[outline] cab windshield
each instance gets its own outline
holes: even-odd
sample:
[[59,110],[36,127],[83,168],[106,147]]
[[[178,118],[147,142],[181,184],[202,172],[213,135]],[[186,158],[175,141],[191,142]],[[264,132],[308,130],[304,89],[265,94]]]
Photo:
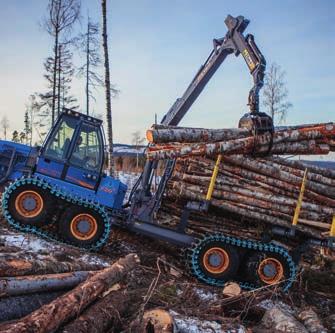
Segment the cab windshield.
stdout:
[[75,128],[78,122],[79,121],[71,117],[64,116],[61,121],[58,125],[57,129],[52,134],[48,141],[45,151],[45,157],[53,159],[61,160],[65,160],[67,156],[70,145],[72,139],[74,134]]

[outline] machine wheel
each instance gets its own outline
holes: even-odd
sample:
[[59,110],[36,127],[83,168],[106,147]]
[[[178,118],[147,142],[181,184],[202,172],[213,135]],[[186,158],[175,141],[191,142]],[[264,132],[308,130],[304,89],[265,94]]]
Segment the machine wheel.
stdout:
[[103,234],[105,226],[103,218],[96,212],[88,208],[82,207],[72,207],[67,209],[61,217],[59,224],[59,231],[61,237],[77,246],[86,247],[90,246],[97,241]]
[[27,184],[19,187],[12,192],[9,199],[9,211],[15,220],[21,223],[36,226],[42,226],[48,222],[48,216],[51,211],[52,200],[50,200],[50,196],[47,191],[37,186],[31,184]]
[[219,284],[234,278],[239,267],[240,259],[237,249],[232,246],[226,244],[222,241],[210,237],[202,240],[200,242],[196,247],[192,248],[189,256],[190,262],[189,264],[192,274],[201,280],[206,281],[208,279],[215,279]]
[[246,261],[246,265],[245,266],[247,278],[253,282],[262,285],[272,285],[280,283],[280,282],[289,278],[289,269],[286,260],[279,255],[275,253],[267,254],[255,253],[250,256]]

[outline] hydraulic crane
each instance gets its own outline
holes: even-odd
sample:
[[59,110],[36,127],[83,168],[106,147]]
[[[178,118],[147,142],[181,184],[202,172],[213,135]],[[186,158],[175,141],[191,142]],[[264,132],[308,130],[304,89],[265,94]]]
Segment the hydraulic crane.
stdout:
[[[265,59],[255,43],[253,35],[247,34],[246,36],[242,35],[250,22],[242,16],[234,17],[228,15],[225,21],[228,30],[225,37],[213,40],[213,48],[205,62],[199,69],[195,76],[180,99],[178,98],[163,118],[161,124],[167,126],[177,126],[183,118],[205,87],[213,75],[224,61],[228,55],[233,54],[236,56],[242,55],[252,75],[254,84],[248,95],[248,104],[250,111],[241,118],[238,126],[252,129],[255,135],[267,132],[273,133],[273,122],[270,116],[259,111],[259,92],[263,85],[263,81],[265,73],[266,63]],[[166,162],[165,171],[155,194],[151,194],[151,188],[154,170],[157,168],[158,162],[147,161],[145,165],[143,173],[138,183],[134,188],[130,197],[130,201],[132,205],[132,211],[131,215],[135,215],[137,220],[145,222],[152,222],[155,214],[159,208],[166,184],[172,173],[174,165],[174,161],[170,160]],[[134,221],[133,216],[128,221]]]

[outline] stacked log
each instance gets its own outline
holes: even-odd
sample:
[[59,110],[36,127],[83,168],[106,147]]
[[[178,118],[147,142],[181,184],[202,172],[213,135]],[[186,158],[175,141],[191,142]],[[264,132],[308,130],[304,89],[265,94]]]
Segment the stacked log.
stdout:
[[[297,229],[310,236],[321,238],[328,232],[335,212],[335,171],[325,169],[298,161],[287,159],[277,156],[283,154],[327,154],[335,148],[335,123],[318,124],[276,128],[272,136],[269,132],[255,136],[249,129],[212,129],[168,127],[157,125],[147,132],[147,138],[152,143],[147,150],[147,158],[155,160],[177,158],[177,162],[166,192],[166,197],[180,207],[188,200],[201,201],[205,200],[217,155],[221,154],[223,160],[220,167],[210,205],[221,215],[232,215],[245,223],[250,220],[262,222],[268,225],[291,226],[305,171],[307,169],[306,187],[299,216]],[[259,156],[266,152],[268,157],[256,157],[251,155]]]
[[[221,215],[233,214],[245,223],[250,220],[287,227],[291,225],[304,174],[303,167],[306,165],[296,161],[292,161],[277,157],[271,157],[259,159],[248,158],[240,155],[224,157],[220,166],[211,202],[211,206],[220,212],[221,210]],[[321,238],[329,231],[332,219],[335,214],[335,177],[330,177],[330,171],[312,167],[307,174],[306,188],[297,227],[301,232],[314,237]],[[168,184],[166,195],[169,200],[181,204],[188,200],[203,201],[206,196],[214,166],[215,161],[208,158],[190,158],[188,159],[178,159],[174,172]],[[217,219],[212,223],[218,223]]]
[[258,154],[266,153],[270,150],[272,154],[283,154],[287,155],[296,154],[304,155],[327,154],[331,151],[335,151],[335,123],[324,123],[322,124],[293,126],[291,127],[277,128],[273,134],[267,132],[260,135],[253,135],[252,130],[242,129],[227,129],[209,130],[211,129],[165,127],[159,126],[147,131],[147,140],[154,144],[149,146],[146,153],[148,159],[157,160],[171,159],[180,157],[201,156],[210,156],[216,154],[232,155],[241,154],[250,154],[255,153],[255,146]]

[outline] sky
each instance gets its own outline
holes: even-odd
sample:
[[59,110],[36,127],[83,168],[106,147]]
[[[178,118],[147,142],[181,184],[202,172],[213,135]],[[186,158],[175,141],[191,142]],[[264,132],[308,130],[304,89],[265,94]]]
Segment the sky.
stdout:
[[[223,37],[226,32],[224,20],[227,15],[242,15],[251,20],[246,32],[252,33],[268,64],[275,62],[285,69],[289,100],[293,105],[288,114],[286,124],[293,124],[334,121],[335,87],[335,0],[255,0],[251,1],[237,0],[109,0],[108,5],[108,23],[109,45],[112,81],[121,93],[112,101],[113,117],[113,127],[115,142],[130,143],[134,132],[138,130],[145,135],[145,130],[150,127],[156,114],[160,120],[177,98],[181,96],[197,71],[211,51],[213,38]],[[29,94],[46,90],[46,83],[43,77],[43,60],[52,53],[52,40],[39,24],[46,12],[47,0],[0,0],[0,101],[0,117],[7,114],[12,129],[22,129],[24,110]],[[248,111],[246,104],[249,90],[252,85],[252,79],[243,58],[231,55],[222,65],[182,121],[181,125],[213,128],[236,127],[241,116]],[[95,21],[100,21],[100,0],[82,0],[82,22],[75,27],[74,34],[84,28],[87,12]],[[84,107],[84,82],[76,77],[73,84],[73,93]],[[105,106],[103,91],[97,91],[94,112],[104,114]],[[82,60],[76,56],[77,65]]]

